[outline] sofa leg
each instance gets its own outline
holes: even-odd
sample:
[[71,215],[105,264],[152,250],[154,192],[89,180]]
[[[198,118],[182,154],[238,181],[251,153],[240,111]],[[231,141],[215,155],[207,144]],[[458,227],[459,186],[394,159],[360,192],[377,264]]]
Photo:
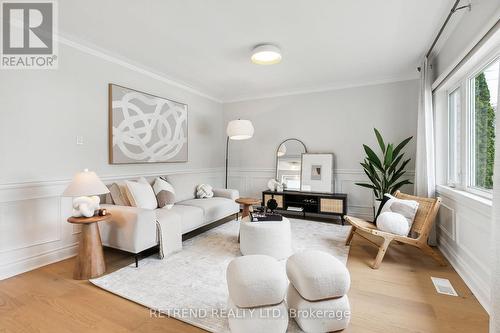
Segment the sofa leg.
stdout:
[[239,214],[238,211],[235,215],[236,217],[236,221],[240,220],[239,219]]
[[138,254],[135,254],[135,264],[136,268],[138,268],[138,264],[139,260],[138,259]]

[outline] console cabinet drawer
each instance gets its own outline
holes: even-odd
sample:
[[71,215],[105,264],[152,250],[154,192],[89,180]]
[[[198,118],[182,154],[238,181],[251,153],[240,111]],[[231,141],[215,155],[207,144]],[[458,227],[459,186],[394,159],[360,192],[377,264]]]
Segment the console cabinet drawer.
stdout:
[[274,197],[278,205],[278,208],[283,208],[283,195],[275,195],[265,194],[264,197],[264,206],[266,206],[268,201],[269,200]]
[[342,214],[343,212],[343,200],[324,198],[320,198],[320,212],[329,213],[337,213]]

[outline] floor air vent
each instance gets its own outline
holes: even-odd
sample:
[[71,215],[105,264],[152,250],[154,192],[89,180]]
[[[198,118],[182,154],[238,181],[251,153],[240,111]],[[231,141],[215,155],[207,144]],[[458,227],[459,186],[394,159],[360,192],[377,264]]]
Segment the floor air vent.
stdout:
[[431,277],[431,279],[438,293],[453,296],[458,296],[450,281],[447,279],[441,278]]

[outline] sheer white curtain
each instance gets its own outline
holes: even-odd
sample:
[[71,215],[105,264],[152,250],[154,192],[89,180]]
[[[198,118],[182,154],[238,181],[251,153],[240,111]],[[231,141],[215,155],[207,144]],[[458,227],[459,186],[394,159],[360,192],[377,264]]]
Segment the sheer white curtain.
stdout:
[[[417,134],[416,153],[415,182],[415,192],[417,196],[428,197],[434,196],[435,192],[435,159],[434,152],[435,148],[434,131],[434,120],[431,81],[431,70],[427,58],[425,58],[420,70],[420,89],[418,107]],[[433,229],[429,238],[429,245],[436,245],[435,229]]]
[[[500,115],[497,105],[495,135],[495,155],[494,178],[493,207],[493,237],[492,242],[493,246],[492,267],[491,296],[490,331],[493,333],[500,332],[500,119],[499,121]],[[500,85],[497,92],[498,96],[497,101],[500,101]],[[499,69],[499,78],[500,76],[500,67]]]

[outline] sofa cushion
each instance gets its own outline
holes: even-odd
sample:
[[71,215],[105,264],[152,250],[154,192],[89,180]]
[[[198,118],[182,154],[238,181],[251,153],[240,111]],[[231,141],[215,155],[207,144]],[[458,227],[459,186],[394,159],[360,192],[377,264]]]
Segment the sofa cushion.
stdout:
[[237,213],[239,210],[239,205],[235,202],[229,199],[218,197],[211,197],[213,198],[194,199],[182,201],[177,203],[176,205],[181,205],[188,206],[197,207],[203,210],[204,216],[204,222],[207,223],[213,222],[233,214]]
[[318,250],[307,250],[293,255],[288,260],[286,264],[286,270],[290,282],[304,299],[311,301],[321,300],[345,296],[350,288],[350,275],[345,265],[336,258],[329,254]]
[[191,206],[179,205],[175,204],[170,210],[162,209],[160,210],[164,211],[169,212],[179,215],[181,217],[182,227],[182,232],[183,234],[193,230],[199,227],[204,224],[203,211],[201,208]]

